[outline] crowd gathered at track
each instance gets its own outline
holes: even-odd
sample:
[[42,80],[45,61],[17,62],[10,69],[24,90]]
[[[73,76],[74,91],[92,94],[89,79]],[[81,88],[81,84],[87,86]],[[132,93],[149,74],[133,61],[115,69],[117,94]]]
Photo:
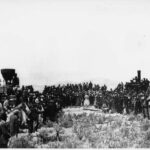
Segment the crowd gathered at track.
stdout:
[[[54,86],[45,86],[43,92],[34,91],[33,86],[24,86],[21,88],[15,87],[0,95],[0,147],[7,147],[7,144],[10,137],[17,136],[21,128],[27,128],[29,133],[35,132],[39,127],[39,122],[41,118],[43,124],[46,124],[47,120],[57,121],[58,114],[63,108],[70,107],[80,107],[82,106],[87,107],[91,105],[106,112],[113,113],[123,113],[130,114],[131,112],[136,115],[142,113],[144,117],[150,118],[150,87],[146,91],[138,90],[139,91],[131,90],[127,90],[122,82],[113,90],[112,89],[108,90],[106,85],[100,86],[91,82],[85,82],[87,83],[74,84],[70,84]],[[13,96],[17,99],[13,102]],[[90,101],[87,105],[86,100]]]

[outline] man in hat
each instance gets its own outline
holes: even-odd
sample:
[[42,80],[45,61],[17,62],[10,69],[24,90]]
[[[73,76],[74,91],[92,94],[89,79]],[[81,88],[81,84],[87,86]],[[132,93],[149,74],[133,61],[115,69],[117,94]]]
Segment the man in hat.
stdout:
[[47,110],[47,114],[48,114],[51,121],[55,121],[56,117],[56,111],[57,107],[55,101],[54,100],[50,100],[48,104]]
[[96,99],[96,104],[98,108],[101,108],[102,106],[102,94],[103,93],[99,92]]
[[[38,126],[38,112],[35,104],[32,103],[30,106],[30,111],[31,111],[29,115],[28,116],[28,123],[29,133],[31,133],[35,131],[33,130],[37,130]],[[34,123],[36,123],[36,127],[34,129]]]
[[10,135],[13,136],[17,136],[19,132],[19,111],[18,110],[14,112],[15,113],[11,115],[10,118]]
[[124,95],[123,104],[125,113],[129,114],[129,102],[130,98],[129,95],[125,94]]
[[[35,100],[34,104],[31,104],[30,107],[30,114],[28,116],[29,121],[28,119],[29,129],[29,133],[31,133],[35,131],[37,131],[37,130],[39,126],[39,122],[40,114],[43,113],[44,109],[43,111],[43,108],[40,103],[39,97],[36,97]],[[34,129],[34,122],[36,125]]]
[[42,105],[43,103],[43,110],[44,108],[43,115],[43,124],[47,123],[46,122],[47,114],[46,115],[47,112],[46,111],[48,103],[49,97],[49,95],[47,94],[44,99]]

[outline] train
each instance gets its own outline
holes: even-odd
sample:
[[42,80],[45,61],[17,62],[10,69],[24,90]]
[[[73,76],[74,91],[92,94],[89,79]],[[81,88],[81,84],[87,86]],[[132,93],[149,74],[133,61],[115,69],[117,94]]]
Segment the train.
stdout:
[[14,88],[19,87],[19,79],[17,74],[15,70],[16,69],[10,69],[4,68],[6,69],[1,69],[1,73],[4,81],[4,84],[0,86],[0,99],[2,103],[3,103],[6,98],[9,99],[10,103],[11,104],[13,105],[14,104],[16,100],[16,96],[13,92]]
[[145,78],[141,79],[141,70],[138,70],[137,72],[137,76],[131,80],[129,81],[131,82],[126,82],[125,86],[125,90],[128,91],[132,91],[138,93],[142,92],[146,92],[149,86],[150,81],[149,80]]

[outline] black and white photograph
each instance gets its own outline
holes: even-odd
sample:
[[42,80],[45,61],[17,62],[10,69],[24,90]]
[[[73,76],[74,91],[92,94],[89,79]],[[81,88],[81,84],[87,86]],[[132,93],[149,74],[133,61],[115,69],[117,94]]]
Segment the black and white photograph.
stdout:
[[0,0],[0,148],[33,148],[48,149],[46,148],[59,149],[76,149],[133,148],[150,148],[150,0]]

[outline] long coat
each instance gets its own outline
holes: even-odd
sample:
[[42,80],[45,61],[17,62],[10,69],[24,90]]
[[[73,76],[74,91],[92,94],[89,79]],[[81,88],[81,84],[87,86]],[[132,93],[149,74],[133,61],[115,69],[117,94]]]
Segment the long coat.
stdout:
[[17,116],[13,114],[14,115],[10,116],[10,135],[13,136],[18,134],[19,130],[19,122]]

